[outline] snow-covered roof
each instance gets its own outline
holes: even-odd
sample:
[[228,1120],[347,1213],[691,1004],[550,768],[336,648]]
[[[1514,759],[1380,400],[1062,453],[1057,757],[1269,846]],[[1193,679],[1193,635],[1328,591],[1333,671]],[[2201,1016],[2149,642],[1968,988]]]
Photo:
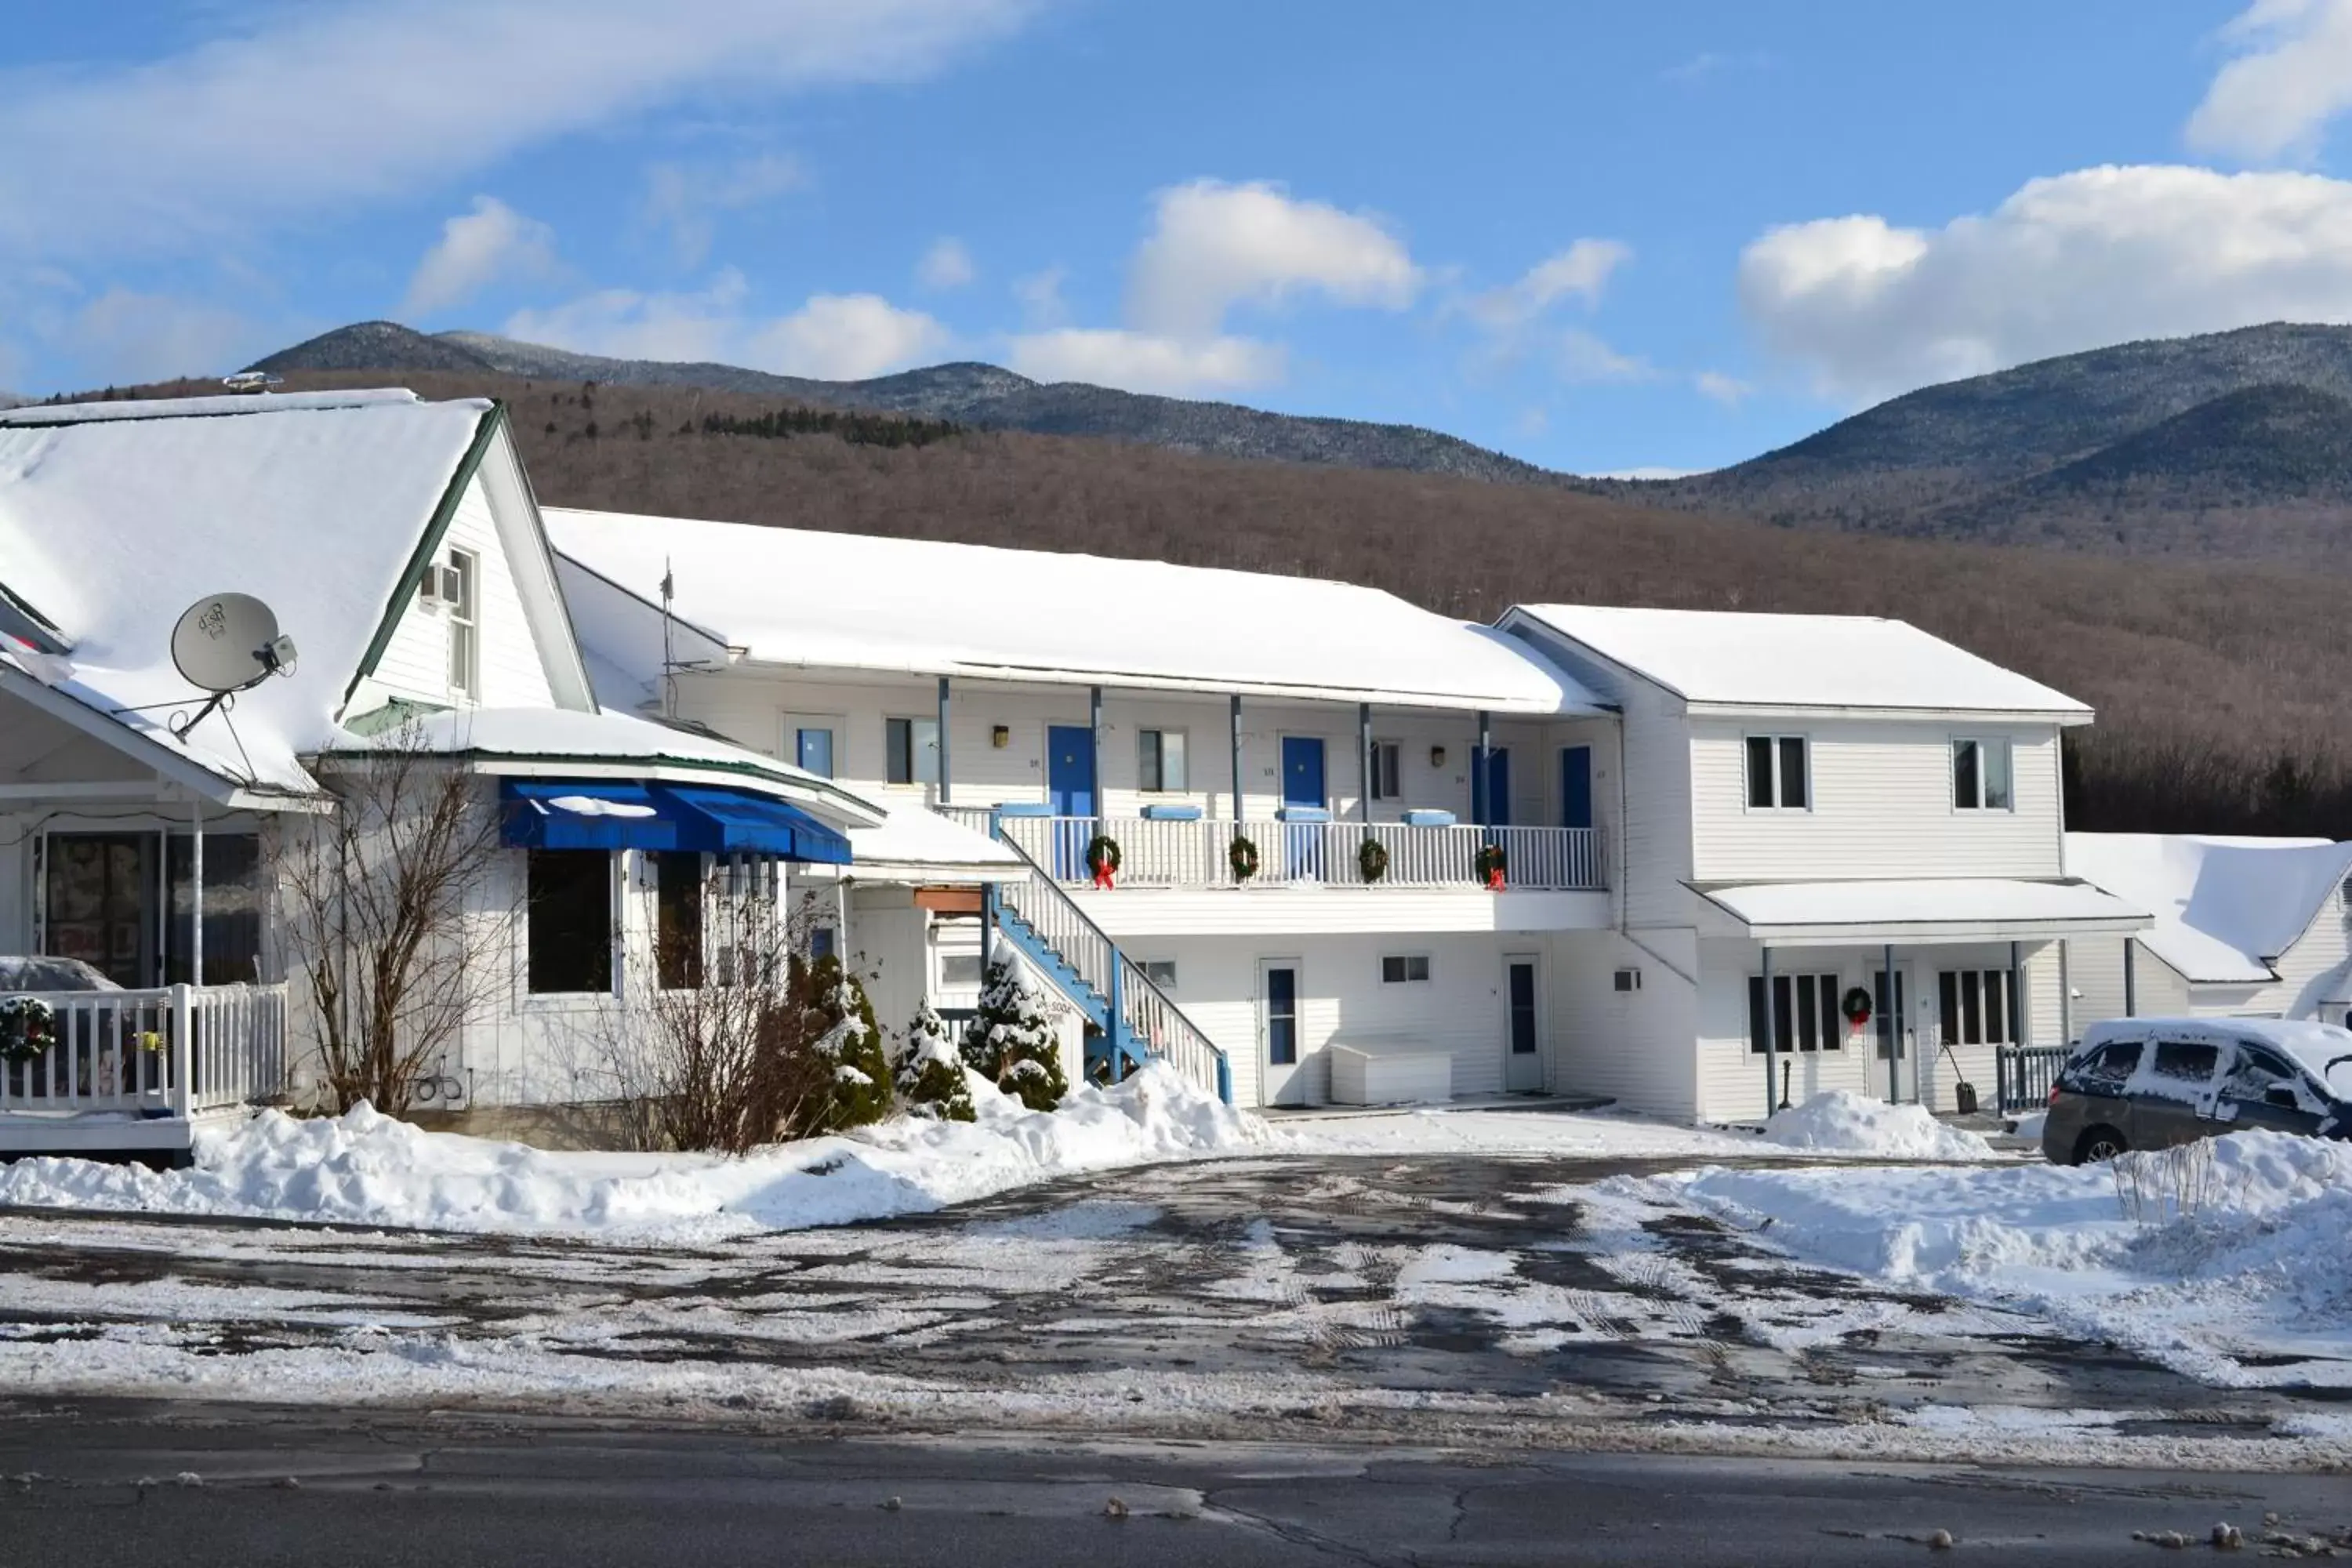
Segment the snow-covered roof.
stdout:
[[782,665],[1373,702],[1387,706],[1551,714],[1598,711],[1593,695],[1517,641],[1485,626],[1446,618],[1375,589],[1321,580],[1064,553],[550,508],[545,518],[560,552],[648,602],[671,573],[677,616],[759,661]]
[[2084,882],[1988,879],[1927,879],[1777,883],[1704,887],[1695,889],[1745,935],[1772,941],[1899,941],[1929,935],[1946,940],[2026,940],[2042,936],[2139,930],[2147,924],[2147,915],[2126,901]]
[[[62,662],[16,651],[0,659],[221,776],[269,789],[308,793],[313,785],[296,758],[331,738],[334,715],[402,582],[414,550],[493,406],[480,400],[426,403],[403,392],[37,406],[0,414],[0,604],[12,600],[64,653]],[[234,590],[270,604],[299,652],[294,673],[239,695],[230,713],[207,719],[181,742],[164,726],[175,706],[191,713],[203,700],[173,668],[168,640],[179,615],[201,596]],[[166,705],[152,714],[121,711],[152,703]]]
[[1019,856],[989,837],[938,813],[916,805],[886,805],[886,820],[877,826],[850,828],[847,833],[852,853],[851,876],[874,879],[959,881],[1010,879],[1024,873]]
[[821,776],[717,738],[613,710],[591,712],[552,709],[479,708],[431,712],[372,735],[341,734],[327,754],[352,757],[405,746],[425,753],[467,759],[485,773],[537,776],[621,777],[725,784],[808,804],[853,827],[882,824],[887,818],[883,808]]
[[2089,721],[2088,706],[1906,623],[1877,617],[1632,608],[1564,605],[1514,605],[1503,624],[1524,616],[1696,704],[1763,708],[2016,713],[2074,722]]
[[2151,910],[2156,922],[2140,939],[2149,951],[2191,983],[2263,984],[2276,978],[2273,962],[2291,947],[2352,870],[2352,845],[2320,839],[2124,834],[2068,833],[2064,841],[2068,871]]

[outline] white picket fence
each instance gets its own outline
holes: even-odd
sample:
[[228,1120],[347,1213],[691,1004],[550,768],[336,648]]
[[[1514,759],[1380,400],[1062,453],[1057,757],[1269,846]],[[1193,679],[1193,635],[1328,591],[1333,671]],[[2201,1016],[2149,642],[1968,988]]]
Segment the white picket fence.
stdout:
[[28,1062],[0,1062],[0,1116],[35,1114],[51,1117],[98,1112],[186,1118],[206,1111],[268,1100],[286,1087],[287,987],[283,984],[177,985],[146,990],[26,994],[50,1008],[56,1038],[50,1048]]
[[[1087,882],[1086,848],[1098,831],[1118,842],[1122,860],[1115,880],[1123,886],[1204,889],[1303,884],[1424,889],[1485,886],[1477,866],[1480,849],[1491,843],[1504,854],[1506,888],[1538,890],[1598,890],[1605,887],[1598,830],[1546,826],[1418,826],[1354,822],[1176,820],[1133,817],[1095,818],[1004,816],[1003,833],[1060,881]],[[1232,850],[1237,837],[1246,837],[1257,851],[1257,870],[1244,881],[1234,873]],[[1381,844],[1388,861],[1376,881],[1365,878],[1362,847],[1369,841]]]

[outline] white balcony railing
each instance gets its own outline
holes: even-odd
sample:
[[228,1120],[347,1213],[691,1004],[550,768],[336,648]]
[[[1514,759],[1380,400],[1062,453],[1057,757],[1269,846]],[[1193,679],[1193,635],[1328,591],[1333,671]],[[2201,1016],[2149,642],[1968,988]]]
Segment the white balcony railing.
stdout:
[[28,994],[50,1008],[56,1043],[29,1062],[0,1062],[0,1115],[108,1113],[185,1119],[200,1112],[264,1101],[283,1091],[286,1082],[286,986],[241,984],[200,987],[185,985],[143,990]]
[[[1598,830],[1542,826],[1418,826],[1354,822],[1301,822],[1060,817],[1003,816],[1001,831],[1058,880],[1077,884],[1090,880],[1085,848],[1097,831],[1108,833],[1121,847],[1118,886],[1198,889],[1298,885],[1412,889],[1484,887],[1478,866],[1480,848],[1491,843],[1503,853],[1505,887],[1522,890],[1599,890],[1606,887]],[[1246,837],[1257,851],[1256,873],[1244,880],[1234,872],[1233,849],[1236,837]],[[1370,840],[1386,850],[1386,865],[1376,880],[1365,878],[1362,847]]]

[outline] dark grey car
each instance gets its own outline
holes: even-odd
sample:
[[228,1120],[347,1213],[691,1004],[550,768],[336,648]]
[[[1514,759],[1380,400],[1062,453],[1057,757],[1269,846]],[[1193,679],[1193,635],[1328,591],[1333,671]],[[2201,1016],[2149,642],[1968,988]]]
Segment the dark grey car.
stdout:
[[2234,1131],[2262,1130],[2322,1137],[2352,1138],[2352,1032],[2322,1024],[2262,1019],[2142,1018],[2095,1025],[2056,1078],[2041,1138],[2045,1158],[2064,1164],[2107,1159],[2129,1150],[2165,1147]]

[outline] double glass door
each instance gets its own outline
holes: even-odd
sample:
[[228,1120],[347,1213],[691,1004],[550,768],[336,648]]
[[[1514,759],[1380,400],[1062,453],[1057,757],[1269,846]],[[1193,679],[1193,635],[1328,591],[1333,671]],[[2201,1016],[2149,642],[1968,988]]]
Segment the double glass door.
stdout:
[[259,979],[264,897],[257,836],[247,833],[206,834],[204,845],[204,974],[194,975],[195,889],[194,840],[188,834],[136,833],[56,833],[46,837],[41,950],[47,955],[79,959],[123,987],[137,989],[180,983],[219,984]]

